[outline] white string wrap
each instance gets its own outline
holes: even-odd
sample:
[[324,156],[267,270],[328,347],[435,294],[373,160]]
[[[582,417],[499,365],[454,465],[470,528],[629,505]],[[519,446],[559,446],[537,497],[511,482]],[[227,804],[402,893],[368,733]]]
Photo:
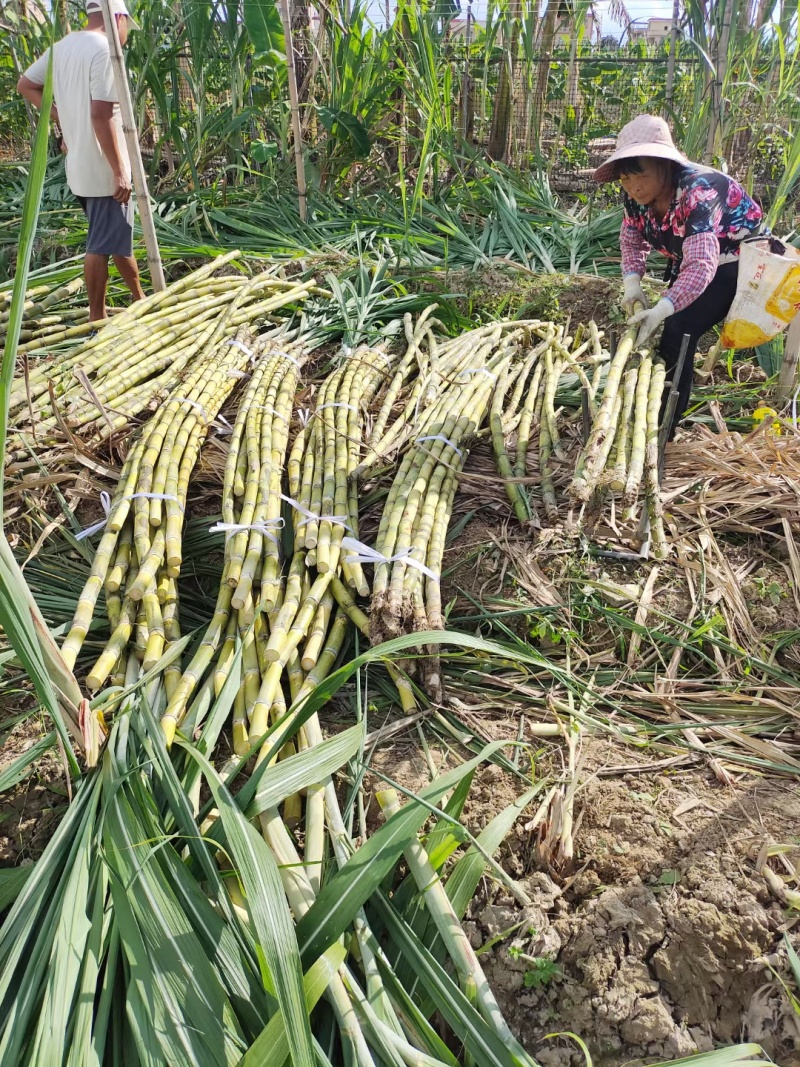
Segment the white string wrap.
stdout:
[[386,556],[374,548],[368,546],[354,538],[344,537],[341,546],[354,554],[346,557],[344,562],[355,563],[390,564],[396,562],[401,562],[418,570],[432,580],[437,582],[440,580],[439,575],[411,555],[412,549],[409,547],[391,556]]
[[308,425],[312,417],[312,413],[310,409],[306,408],[301,409],[297,409],[296,414],[299,421],[304,428]]
[[140,499],[171,501],[177,503],[181,510],[185,510],[178,497],[172,494],[152,493],[138,492],[124,497],[123,496],[122,501],[130,501]]
[[255,352],[247,346],[237,339],[229,339],[228,344],[237,348],[240,350],[252,360],[255,358]]
[[77,541],[81,541],[104,529],[109,519],[111,508],[111,498],[109,493],[105,491],[101,491],[100,496],[100,502],[104,512],[104,519],[84,529],[74,536]]
[[183,397],[172,398],[174,402],[185,403],[198,411],[206,424],[208,425],[210,421],[207,412],[201,404],[189,398]]
[[[104,519],[84,529],[74,536],[76,540],[81,541],[104,529],[110,517],[112,502],[110,494],[105,491],[101,491],[99,499],[105,515]],[[183,511],[178,497],[171,494],[148,493],[140,492],[122,497],[118,502],[120,504],[138,499],[153,499],[176,502]]]
[[290,420],[275,408],[269,405],[251,405],[248,410],[257,411],[263,411],[271,414],[288,424]]
[[347,521],[350,516],[330,515],[322,515],[316,514],[311,511],[294,499],[281,493],[280,498],[287,503],[304,517],[296,523],[299,527],[310,522],[328,522],[334,525],[339,525],[352,532],[352,528]]
[[292,363],[299,369],[300,365],[298,360],[294,356],[287,352],[283,351],[280,351],[276,353],[279,356],[288,360]]
[[358,413],[358,407],[344,402],[329,402],[322,405],[316,409],[316,414],[318,414],[326,409],[333,408],[344,409]]
[[209,533],[222,532],[226,534],[226,542],[230,535],[241,532],[254,531],[259,533],[277,543],[277,539],[271,531],[283,529],[284,523],[282,517],[249,524],[243,524],[219,522],[209,528]]
[[463,458],[463,453],[455,444],[455,443],[442,434],[438,434],[434,435],[428,435],[417,438],[414,443],[417,444],[427,441],[442,441],[456,452],[460,458]]
[[234,368],[229,368],[227,372],[227,377],[235,379],[246,379],[252,377],[250,373]]
[[219,435],[231,435],[235,429],[224,416],[218,415],[216,419],[212,425],[215,427]]
[[498,376],[485,367],[480,367],[478,368],[469,368],[465,369],[460,373],[465,374],[482,374],[488,377],[495,382],[498,380]]

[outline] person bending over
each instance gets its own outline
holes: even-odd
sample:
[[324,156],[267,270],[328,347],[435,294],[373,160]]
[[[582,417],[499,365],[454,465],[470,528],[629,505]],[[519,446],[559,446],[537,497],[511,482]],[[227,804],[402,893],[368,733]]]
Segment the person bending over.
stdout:
[[[623,191],[623,220],[620,237],[624,291],[622,306],[639,329],[635,344],[640,347],[664,324],[658,352],[667,366],[667,380],[671,382],[685,333],[691,337],[678,389],[678,403],[669,436],[672,440],[677,424],[689,405],[693,376],[693,359],[699,338],[726,318],[736,292],[741,240],[757,235],[762,229],[762,209],[735,180],[716,170],[690,162],[676,147],[666,122],[658,116],[641,115],[620,131],[614,153],[593,174],[598,184],[619,181]],[[650,309],[641,287],[650,248],[669,258],[665,279],[670,285],[660,300]],[[669,390],[665,389],[661,414],[662,420]],[[644,306],[634,314],[635,304]]]

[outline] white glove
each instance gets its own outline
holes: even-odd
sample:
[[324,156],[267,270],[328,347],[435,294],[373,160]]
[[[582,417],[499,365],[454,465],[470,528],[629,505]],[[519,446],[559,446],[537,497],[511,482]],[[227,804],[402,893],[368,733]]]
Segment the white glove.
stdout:
[[641,278],[637,273],[632,273],[625,276],[623,280],[624,293],[621,305],[624,312],[629,315],[633,313],[634,307],[636,303],[641,303],[644,308],[648,308],[648,302],[641,286]]
[[641,311],[631,316],[628,320],[628,326],[638,325],[639,329],[635,343],[635,348],[640,348],[653,334],[664,321],[668,317],[674,313],[674,306],[668,298],[661,298],[653,308]]

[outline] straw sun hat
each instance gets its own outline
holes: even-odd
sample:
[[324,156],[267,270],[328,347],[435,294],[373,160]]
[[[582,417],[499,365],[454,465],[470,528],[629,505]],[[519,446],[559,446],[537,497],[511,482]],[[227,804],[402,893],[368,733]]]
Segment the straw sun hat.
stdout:
[[656,158],[685,163],[687,158],[675,146],[667,123],[661,117],[650,115],[640,115],[623,127],[617,138],[615,152],[593,173],[594,180],[599,183],[604,183],[614,180],[614,164],[623,159],[642,157]]

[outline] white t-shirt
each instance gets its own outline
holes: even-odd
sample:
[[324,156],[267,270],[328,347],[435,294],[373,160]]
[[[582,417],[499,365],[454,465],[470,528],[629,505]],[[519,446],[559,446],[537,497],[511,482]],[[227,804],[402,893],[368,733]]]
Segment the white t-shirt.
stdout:
[[[53,74],[54,98],[67,151],[66,162],[66,176],[71,191],[80,197],[96,197],[111,196],[114,191],[113,174],[94,133],[91,116],[91,101],[95,100],[115,103],[113,116],[120,155],[130,179],[130,166],[113,74],[108,40],[104,32],[85,30],[71,33],[54,45]],[[24,73],[33,84],[44,85],[47,77],[49,49]]]

